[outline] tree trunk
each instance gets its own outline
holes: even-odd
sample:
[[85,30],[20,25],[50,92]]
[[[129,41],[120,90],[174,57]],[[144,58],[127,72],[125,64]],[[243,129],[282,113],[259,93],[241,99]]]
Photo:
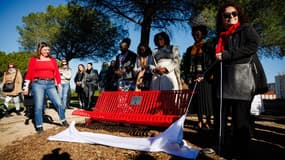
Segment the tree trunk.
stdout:
[[146,21],[143,22],[141,26],[142,27],[141,30],[141,39],[140,41],[142,44],[149,45],[150,31],[151,23],[150,19],[148,22]]

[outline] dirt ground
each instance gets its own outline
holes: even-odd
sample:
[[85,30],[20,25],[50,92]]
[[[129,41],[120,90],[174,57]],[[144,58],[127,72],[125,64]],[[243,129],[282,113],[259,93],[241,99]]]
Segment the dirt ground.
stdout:
[[[47,138],[62,131],[67,128],[59,126],[59,120],[56,112],[52,109],[47,109],[44,127],[45,131],[41,134],[36,133],[31,121],[27,124],[25,124],[26,117],[24,115],[20,116],[14,115],[11,117],[5,117],[0,120],[0,154],[1,160],[83,160],[94,160],[101,159],[120,160],[124,159],[147,160],[152,160],[156,159],[163,160],[177,160],[181,158],[170,155],[160,152],[156,153],[144,152],[122,149],[100,145],[95,145],[74,143],[62,142],[48,141]],[[276,160],[285,157],[285,101],[265,101],[265,108],[266,112],[256,118],[254,131],[249,150],[251,159],[267,159]],[[153,136],[163,132],[164,128],[157,128],[142,126],[125,125],[113,123],[101,122],[96,122],[87,127],[84,124],[87,118],[70,115],[73,109],[68,109],[66,113],[68,122],[75,120],[77,130],[84,131],[111,134],[121,136],[135,136],[140,137]],[[214,146],[215,140],[213,136],[213,130],[197,130],[196,125],[197,119],[195,115],[190,115],[185,123],[184,138],[191,147],[201,149]],[[217,155],[205,155],[201,154],[197,159],[205,160],[208,159],[224,159]]]
[[[11,113],[12,117],[3,117],[0,121],[0,152],[8,145],[12,143],[13,141],[17,140],[21,140],[22,138],[27,136],[36,134],[36,132],[33,125],[31,120],[27,121],[26,122],[27,118],[22,111],[22,115],[19,116],[14,113]],[[59,128],[59,124],[60,124],[59,118],[55,110],[53,109],[47,109],[46,111],[45,122],[47,122],[43,124],[44,130],[47,130],[51,128]],[[73,109],[67,109],[66,112],[67,121],[70,121],[75,120],[76,122],[80,122],[84,123],[86,118],[82,117],[76,117],[71,116]],[[48,122],[52,117],[53,122],[49,122]]]

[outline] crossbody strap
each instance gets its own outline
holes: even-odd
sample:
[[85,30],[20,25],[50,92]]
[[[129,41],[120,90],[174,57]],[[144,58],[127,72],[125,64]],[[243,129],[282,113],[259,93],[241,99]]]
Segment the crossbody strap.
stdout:
[[14,84],[17,76],[18,70],[16,68],[16,73],[14,79],[13,78],[13,82]]
[[[18,70],[16,68],[16,73],[14,79],[13,78],[13,82],[14,84],[17,74]],[[5,72],[5,75],[7,75],[7,72]]]

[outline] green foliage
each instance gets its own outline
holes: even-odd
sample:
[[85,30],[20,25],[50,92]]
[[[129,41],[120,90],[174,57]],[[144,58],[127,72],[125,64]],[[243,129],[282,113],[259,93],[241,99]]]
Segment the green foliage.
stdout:
[[285,56],[285,14],[283,10],[283,6],[285,5],[285,1],[271,0],[264,0],[262,1],[255,2],[256,6],[257,6],[261,9],[257,10],[254,10],[257,15],[253,21],[256,27],[259,34],[260,34],[262,43],[263,55],[269,57],[281,57]]
[[27,16],[23,16],[23,27],[17,26],[17,30],[19,31],[20,37],[19,41],[23,47],[23,50],[30,51],[35,51],[38,43],[42,41],[45,41],[51,44],[52,50],[52,54],[58,59],[62,59],[64,58],[68,61],[74,58],[88,58],[97,61],[101,59],[105,59],[108,60],[116,54],[115,50],[119,41],[123,36],[127,35],[127,31],[123,29],[123,27],[110,22],[109,18],[101,12],[89,8],[85,8],[73,3],[63,6],[54,7],[50,5],[47,7],[46,12],[36,13],[31,13]]
[[191,1],[171,0],[150,0],[152,1],[144,0],[114,0],[78,0],[87,6],[91,6],[96,9],[106,13],[116,21],[124,24],[129,23],[133,23],[141,28],[141,43],[149,44],[150,34],[150,29],[162,30],[171,33],[172,27],[170,26],[176,26],[182,28],[188,27],[187,22],[192,12],[193,7],[193,3]]
[[53,44],[57,49],[61,49],[61,52],[56,53],[58,58],[65,57],[68,61],[73,58],[78,58],[87,57],[96,61],[100,60],[98,59],[108,60],[114,56],[117,52],[119,42],[123,37],[127,35],[127,31],[123,29],[123,26],[116,25],[109,20],[109,17],[98,11],[91,8],[86,7],[82,7],[78,5],[69,4],[68,8],[70,15],[67,19],[67,23],[62,26],[61,32]]
[[23,50],[30,51],[35,51],[38,43],[42,41],[50,42],[54,41],[54,40],[60,32],[61,24],[64,24],[65,18],[68,15],[66,6],[61,6],[61,5],[56,8],[50,5],[46,8],[46,13],[41,12],[39,13],[30,13],[28,16],[24,16],[22,19],[23,23],[23,27],[17,26],[17,30],[19,31],[20,36],[19,43],[23,46]]
[[166,30],[172,25],[176,26],[188,20],[192,17],[200,14],[204,16],[207,26],[210,31],[210,36],[215,36],[215,27],[216,15],[218,8],[228,2],[238,2],[248,14],[261,37],[262,44],[260,50],[263,56],[276,57],[281,57],[285,55],[285,34],[284,30],[285,20],[285,13],[283,9],[285,5],[285,1],[275,0],[221,0],[190,0],[192,1],[184,0],[163,0],[165,1],[157,0],[148,1],[146,0],[128,0],[130,1],[120,0],[115,1],[111,0],[80,0],[100,10],[108,12],[108,14],[125,21],[135,23],[141,26],[141,42],[148,44],[149,38],[150,28],[155,29]]
[[[252,23],[261,37],[261,44],[260,51],[263,56],[270,57],[281,57],[285,56],[285,12],[283,12],[283,8],[285,4],[285,1],[275,0],[239,0],[234,2],[240,3],[242,7],[246,12],[249,16],[252,21]],[[196,8],[194,13],[198,13],[203,15],[207,21],[207,25],[211,31],[210,33],[215,33],[215,25],[212,20],[215,21],[216,15],[218,8],[226,2],[222,0],[198,0],[196,4]]]
[[[58,59],[66,58],[67,59],[88,57],[96,61],[105,59],[107,60],[115,54],[118,42],[123,36],[127,36],[127,33],[123,26],[130,22],[136,24],[141,27],[141,42],[147,44],[150,42],[150,33],[151,29],[167,31],[171,36],[173,26],[178,27],[182,25],[183,29],[191,17],[200,14],[204,16],[211,36],[215,35],[215,21],[217,11],[219,7],[229,1],[219,0],[151,0],[127,0],[70,0],[68,6],[61,6],[57,7],[49,6],[45,13],[30,13],[27,17],[23,17],[24,27],[17,27],[21,37],[19,41],[25,50],[34,51],[37,43],[40,41],[47,41],[52,43],[54,53]],[[275,0],[236,0],[248,13],[257,31],[261,37],[262,44],[261,51],[264,56],[275,57],[281,57],[285,55],[285,36],[284,32],[285,18],[285,12],[282,11],[285,5],[285,1]],[[110,18],[121,25],[119,25],[111,22]]]
[[[27,69],[28,64],[29,60],[32,55],[32,53],[26,52],[15,52],[8,54],[7,54],[0,52],[0,71],[5,72],[7,69],[9,63],[13,63],[21,72],[23,74]],[[1,79],[2,81],[2,76]]]

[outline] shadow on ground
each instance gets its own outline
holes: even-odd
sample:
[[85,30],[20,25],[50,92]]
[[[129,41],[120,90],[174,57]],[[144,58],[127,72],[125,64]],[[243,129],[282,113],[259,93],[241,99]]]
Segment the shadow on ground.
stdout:
[[[255,124],[251,140],[249,151],[249,158],[251,159],[266,160],[270,159],[271,160],[278,160],[282,157],[285,157],[285,100],[280,100],[270,101],[266,100],[268,101],[264,101],[265,107],[265,112],[261,115],[255,117]],[[202,148],[206,148],[208,147],[215,148],[215,144],[217,144],[217,139],[214,135],[214,130],[198,130],[194,127],[197,122],[193,121],[185,121],[185,128],[189,130],[184,132],[184,138],[194,144]],[[225,148],[230,148],[226,145],[230,145],[229,138],[231,136],[231,132],[228,128],[225,132],[226,136],[225,141],[229,142],[229,143],[225,143]],[[229,151],[225,150],[224,155],[222,155],[226,157],[229,155]]]

